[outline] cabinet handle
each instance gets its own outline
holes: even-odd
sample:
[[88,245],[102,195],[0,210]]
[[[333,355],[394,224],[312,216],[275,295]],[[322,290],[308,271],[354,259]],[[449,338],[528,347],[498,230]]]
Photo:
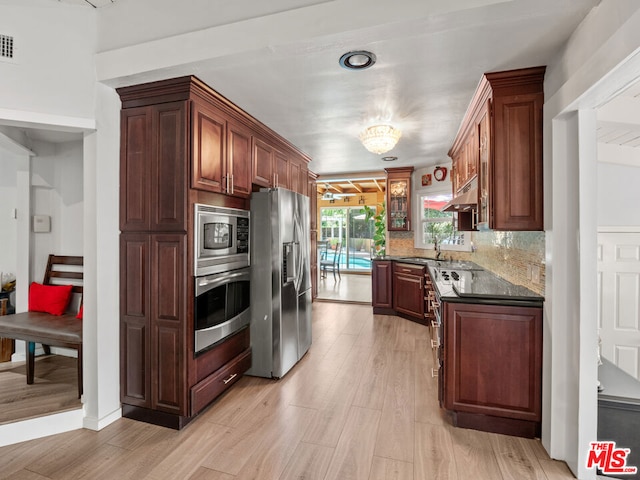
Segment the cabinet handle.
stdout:
[[472,221],[471,229],[474,230],[477,228],[477,212],[474,210],[472,210],[471,215],[471,223]]
[[431,348],[435,349],[439,346],[439,342],[435,340],[431,339],[430,341],[431,345]]
[[407,219],[407,230],[410,231],[411,229],[410,225],[410,221],[411,220]]
[[228,378],[223,380],[223,382],[225,385],[232,381],[237,375],[238,374],[234,373]]
[[439,368],[432,368],[431,370],[431,374],[432,378],[437,378],[438,376],[438,372]]
[[230,193],[232,196],[234,193],[234,185],[233,174],[231,174],[230,177],[231,192]]

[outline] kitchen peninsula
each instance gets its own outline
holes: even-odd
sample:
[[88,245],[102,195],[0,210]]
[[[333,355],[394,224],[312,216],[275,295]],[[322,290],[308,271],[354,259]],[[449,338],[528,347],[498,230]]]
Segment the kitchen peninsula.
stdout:
[[386,257],[374,259],[372,277],[374,314],[394,314],[427,325],[431,332],[431,344],[434,363],[432,375],[437,378],[440,406],[451,412],[453,425],[462,427],[527,437],[539,436],[540,431],[541,407],[542,337],[542,305],[545,298],[521,286],[512,284],[472,262],[442,261],[419,257]]

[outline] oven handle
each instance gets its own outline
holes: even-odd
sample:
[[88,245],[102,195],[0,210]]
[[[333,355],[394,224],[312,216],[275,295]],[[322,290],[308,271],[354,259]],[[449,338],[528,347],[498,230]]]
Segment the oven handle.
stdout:
[[236,271],[228,272],[206,276],[200,277],[196,277],[196,297],[212,289],[235,280],[250,280],[250,271],[249,267],[244,269],[240,269]]

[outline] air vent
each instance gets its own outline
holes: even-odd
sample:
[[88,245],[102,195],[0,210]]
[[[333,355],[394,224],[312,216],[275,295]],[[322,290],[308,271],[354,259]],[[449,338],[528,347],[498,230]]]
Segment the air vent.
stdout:
[[12,36],[0,34],[0,61],[7,61],[14,62],[14,37]]

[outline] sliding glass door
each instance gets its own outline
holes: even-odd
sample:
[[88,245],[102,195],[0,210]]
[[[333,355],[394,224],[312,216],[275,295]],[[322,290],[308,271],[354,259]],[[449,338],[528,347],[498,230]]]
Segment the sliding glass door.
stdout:
[[371,252],[373,245],[374,220],[366,221],[364,207],[321,207],[321,224],[320,243],[326,242],[326,252],[320,251],[320,256],[332,261],[342,245],[339,261],[341,270],[362,271],[371,271]]

